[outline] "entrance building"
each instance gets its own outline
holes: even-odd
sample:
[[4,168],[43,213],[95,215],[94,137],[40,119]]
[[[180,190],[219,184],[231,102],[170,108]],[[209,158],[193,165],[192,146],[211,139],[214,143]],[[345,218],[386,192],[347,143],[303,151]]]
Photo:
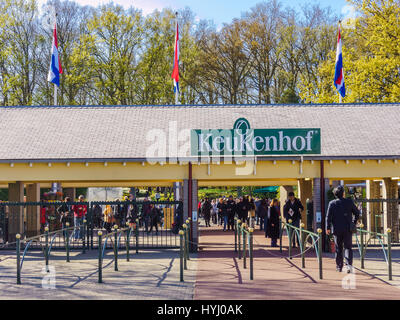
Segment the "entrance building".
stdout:
[[[400,104],[346,104],[342,105],[225,105],[203,106],[118,106],[0,107],[0,188],[9,188],[9,201],[24,201],[24,189],[28,201],[39,201],[39,187],[50,187],[52,183],[60,183],[64,193],[74,196],[74,187],[106,187],[173,186],[184,203],[184,216],[192,218],[193,242],[198,241],[197,218],[197,189],[202,186],[280,186],[281,204],[286,198],[287,193],[297,186],[300,200],[305,204],[307,199],[313,200],[314,226],[319,222],[324,229],[324,218],[328,201],[327,193],[330,187],[342,182],[349,184],[366,183],[366,199],[398,199],[398,181],[400,177]],[[394,241],[399,242],[399,218],[398,203],[391,201],[383,204],[383,228],[392,228]],[[23,229],[23,213],[21,207],[10,208],[9,228],[10,240]],[[374,232],[375,216],[381,214],[378,202],[367,202],[363,215],[368,228]],[[39,211],[33,210],[28,215],[26,228],[32,235],[39,231]]]

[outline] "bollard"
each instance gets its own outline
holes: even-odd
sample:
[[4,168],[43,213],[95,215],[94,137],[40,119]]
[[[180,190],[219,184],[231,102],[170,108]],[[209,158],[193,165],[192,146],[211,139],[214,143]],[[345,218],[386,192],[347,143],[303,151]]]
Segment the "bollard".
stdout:
[[190,245],[189,247],[190,243],[190,221],[188,220],[186,220],[186,226],[187,224],[186,233],[186,238],[185,240],[186,246],[187,260],[190,260]]
[[289,258],[292,259],[291,253],[292,247],[292,230],[291,226],[292,220],[290,219],[287,221],[289,222],[288,225],[289,225],[288,232],[289,250]]
[[279,215],[280,225],[279,235],[280,239],[280,253],[282,253],[282,244],[283,230],[283,226],[282,217],[280,216]]
[[98,247],[99,251],[98,264],[98,283],[102,283],[102,231],[98,231]]
[[80,229],[83,230],[83,236],[81,233],[80,235],[82,238],[82,243],[83,249],[82,253],[85,254],[86,252],[85,234],[86,230],[86,224],[87,220],[85,218],[83,221],[83,228]]
[[235,228],[234,232],[235,240],[235,254],[237,251],[237,217],[234,218],[235,224]]
[[87,223],[89,222],[85,219],[86,220],[85,224],[86,228],[85,227],[86,232],[85,230],[86,236],[86,240],[87,250],[90,250],[90,235],[89,231],[90,223]]
[[[129,258],[130,260],[129,254],[130,238],[130,234],[132,230],[132,228],[128,228],[127,232],[126,243],[126,261],[130,262]],[[129,222],[126,222],[127,227],[129,227]]]
[[182,282],[184,281],[183,276],[183,269],[184,252],[183,241],[184,231],[182,230],[179,231],[180,239],[180,282]]
[[45,258],[46,270],[49,271],[47,267],[49,262],[49,258],[48,249],[49,248],[48,243],[48,239],[49,229],[46,225],[45,230]]
[[185,224],[183,224],[183,228],[184,236],[184,270],[187,270],[187,254],[186,249],[187,251],[186,238],[186,231],[187,225]]
[[139,232],[138,227],[139,223],[139,219],[136,219],[135,233],[136,243],[136,254],[140,253],[139,252]]
[[241,221],[240,219],[237,221],[238,225],[237,231],[238,237],[238,258],[241,259],[241,231],[242,233],[241,228],[242,230],[241,225]]
[[117,245],[118,239],[118,226],[116,225],[114,225],[115,234],[114,241],[114,271],[118,271],[118,249]]
[[364,269],[364,258],[365,254],[364,241],[364,232],[362,231],[364,226],[361,222],[360,226],[361,232],[360,230],[361,252],[360,258],[361,262],[361,268]]
[[16,234],[16,245],[17,263],[17,284],[21,284],[21,276],[20,259],[20,240],[21,236],[20,234]]
[[302,268],[305,268],[305,261],[304,246],[303,231],[304,225],[305,227],[304,223],[300,223],[300,241],[301,249],[300,247],[301,252]]
[[[70,262],[69,243],[69,233],[67,229],[66,231],[65,229],[66,235],[66,262]],[[66,222],[66,226],[68,230],[69,225],[70,225],[69,222]]]
[[388,252],[387,256],[388,258],[388,279],[391,280],[392,280],[392,259],[391,246],[392,236],[391,232],[392,232],[390,228],[386,230],[388,231],[387,232],[388,250],[387,248]]
[[323,229],[319,228],[317,230],[319,236],[318,241],[318,249],[319,267],[319,278],[322,279],[323,279],[322,266],[322,230]]
[[246,241],[247,235],[245,231],[244,230],[246,228],[246,224],[244,222],[243,226],[243,266],[245,270],[247,266],[246,265]]
[[94,248],[94,244],[93,239],[94,235],[94,231],[93,218],[92,219],[91,226],[90,231],[91,229],[91,238],[90,236],[91,240],[91,250],[95,249]]
[[249,249],[250,267],[250,280],[253,280],[253,246],[253,234],[254,230],[255,229],[251,228],[249,230]]

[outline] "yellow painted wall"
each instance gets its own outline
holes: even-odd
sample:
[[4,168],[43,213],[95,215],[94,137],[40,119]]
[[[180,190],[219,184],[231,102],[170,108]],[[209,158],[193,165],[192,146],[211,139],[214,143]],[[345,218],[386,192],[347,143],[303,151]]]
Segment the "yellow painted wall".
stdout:
[[[142,163],[127,163],[125,167],[120,163],[109,162],[107,166],[102,163],[91,163],[87,166],[83,163],[71,163],[69,167],[64,163],[54,163],[49,167],[47,163],[34,163],[31,168],[27,163],[15,163],[13,167],[8,164],[0,164],[0,185],[6,185],[10,182],[21,181],[28,183],[38,182],[42,183],[57,182],[62,182],[63,187],[82,187],[89,186],[93,187],[118,186],[170,186],[173,181],[181,181],[188,178],[188,164],[181,164],[150,165],[146,163],[143,167]],[[228,164],[210,164],[210,168],[207,164],[193,164],[193,179],[199,180],[199,186],[216,185],[253,185],[257,186],[277,184],[284,185],[295,185],[297,180],[303,178],[317,178],[320,174],[320,166],[319,161],[312,162],[308,160],[304,161],[301,168],[300,161],[276,161],[275,165],[273,161],[259,161],[255,169],[252,161],[247,164],[238,165],[234,163]],[[400,177],[400,164],[392,160],[382,160],[379,164],[378,160],[367,160],[363,163],[359,160],[350,160],[347,165],[344,160],[335,160],[331,163],[325,160],[325,177],[334,180],[353,180],[380,179],[384,177]]]

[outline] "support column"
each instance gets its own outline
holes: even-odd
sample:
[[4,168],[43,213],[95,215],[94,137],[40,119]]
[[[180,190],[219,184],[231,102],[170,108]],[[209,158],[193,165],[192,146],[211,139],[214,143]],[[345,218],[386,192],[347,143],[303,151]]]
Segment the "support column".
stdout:
[[[313,181],[313,189],[312,193],[314,212],[314,221],[313,225],[314,231],[318,228],[320,228],[326,223],[322,223],[322,218],[326,215],[322,213],[321,202],[321,179],[319,178],[314,178]],[[327,192],[329,189],[329,179],[324,179],[325,185],[325,210],[327,210],[328,205]]]
[[304,209],[302,213],[302,221],[307,227],[307,210],[306,206],[307,202],[307,199],[312,199],[313,195],[312,186],[312,180],[299,179],[298,182],[298,195],[300,200],[304,207]]
[[[384,231],[385,233],[387,228],[392,229],[392,242],[399,242],[399,206],[398,202],[383,202],[383,219]],[[382,190],[383,198],[386,199],[398,199],[398,181],[390,178],[383,178]]]
[[[192,218],[191,230],[192,234],[192,239],[191,241],[197,244],[199,235],[198,228],[198,214],[197,210],[198,200],[198,183],[196,179],[192,179],[192,186],[191,190],[192,196],[192,204],[190,209],[189,206],[189,201],[188,197],[189,193],[189,180],[185,179],[183,182],[183,189],[182,196],[183,200],[184,220],[183,218],[184,224],[190,215]],[[193,217],[192,215],[193,211],[197,211],[197,222],[193,221]],[[197,250],[197,245],[191,246],[196,252]]]
[[[24,225],[23,206],[9,206],[9,224],[8,228],[9,232],[9,242],[16,242],[16,234],[18,233],[22,235],[24,234]],[[15,183],[9,183],[9,202],[24,202],[24,182],[17,182]]]
[[66,197],[70,197],[72,201],[75,201],[76,197],[76,189],[74,188],[64,188],[63,190],[63,194],[64,198]]
[[[366,218],[368,231],[376,232],[377,231],[381,231],[376,229],[376,227],[377,227],[375,223],[376,221],[375,217],[376,215],[381,213],[380,210],[380,203],[376,202],[367,202],[366,205]],[[381,199],[380,181],[366,180],[366,198],[369,199]],[[380,219],[381,223],[381,225],[383,225],[383,221],[384,220]]]
[[[40,206],[26,206],[26,236],[28,237],[32,237],[40,234]],[[40,183],[35,183],[33,184],[28,184],[26,188],[26,198],[27,202],[40,202]]]
[[280,200],[279,198],[280,204],[281,214],[283,217],[283,208],[288,198],[288,194],[289,192],[293,192],[293,186],[280,186]]
[[197,221],[192,221],[191,227],[192,233],[192,240],[190,240],[194,243],[190,246],[193,250],[193,252],[197,252],[198,244],[198,240],[199,236],[198,227],[199,222],[198,221],[198,217],[199,213],[197,211],[198,209],[198,182],[195,178],[192,181],[192,212],[195,211],[197,212],[196,216],[197,216]]
[[182,196],[183,202],[183,221],[187,221],[185,220],[188,219],[189,215],[188,216],[189,208],[188,194],[189,186],[189,182],[186,178],[183,182],[183,192]]

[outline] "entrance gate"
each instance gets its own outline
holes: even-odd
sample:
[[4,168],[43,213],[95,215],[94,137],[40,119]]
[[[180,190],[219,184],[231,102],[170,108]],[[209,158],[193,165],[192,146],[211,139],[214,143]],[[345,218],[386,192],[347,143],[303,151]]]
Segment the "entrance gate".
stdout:
[[[82,238],[74,239],[74,235],[78,228],[71,231],[69,246],[72,249],[82,249],[84,245],[88,248],[94,249],[98,247],[97,231],[102,230],[104,235],[117,225],[120,229],[126,227],[128,220],[138,227],[137,237],[131,237],[130,247],[162,249],[163,248],[179,248],[178,230],[182,219],[183,205],[181,201],[105,201],[77,202],[43,201],[41,202],[0,202],[0,226],[1,230],[0,249],[15,249],[15,241],[6,243],[7,237],[10,232],[7,227],[11,222],[19,220],[18,215],[23,219],[21,235],[21,246],[24,247],[24,239],[44,233],[44,227],[48,227],[50,232],[62,229],[67,221],[72,228],[74,224],[74,206],[84,206],[87,212],[79,230],[85,237],[85,242]],[[52,250],[64,249],[66,236],[58,233],[51,241]],[[42,249],[44,244],[44,236],[30,245],[31,249]],[[119,241],[119,248],[125,248],[127,242]],[[127,209],[131,211],[132,219],[127,219]],[[63,206],[68,208],[62,220]],[[113,248],[112,240],[107,244],[107,248]],[[105,213],[109,214],[110,220],[105,219]],[[157,210],[150,212],[154,206]],[[8,219],[6,219],[6,212],[8,212]],[[35,229],[31,227],[36,223]]]

